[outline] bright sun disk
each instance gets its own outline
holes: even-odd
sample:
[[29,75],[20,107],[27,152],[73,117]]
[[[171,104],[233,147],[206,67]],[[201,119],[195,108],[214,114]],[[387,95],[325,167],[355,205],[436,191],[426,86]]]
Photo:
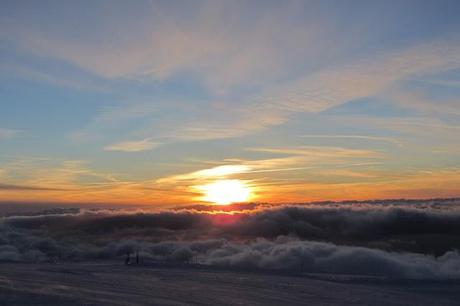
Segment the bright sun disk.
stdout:
[[208,202],[212,202],[216,204],[223,205],[240,202],[244,202],[248,201],[251,196],[251,191],[249,186],[248,186],[242,181],[234,179],[235,180],[219,180],[209,184],[198,187],[204,194],[203,200]]

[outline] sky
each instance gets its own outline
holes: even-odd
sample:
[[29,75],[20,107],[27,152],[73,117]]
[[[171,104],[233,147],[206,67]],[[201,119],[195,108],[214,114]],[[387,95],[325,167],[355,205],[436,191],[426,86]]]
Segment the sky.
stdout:
[[364,199],[459,197],[460,190],[460,3],[456,1],[75,1],[4,1],[0,11],[0,202],[112,203],[145,204],[160,207],[210,202],[224,205],[222,190],[230,194],[235,186],[249,194],[234,200],[276,203]]

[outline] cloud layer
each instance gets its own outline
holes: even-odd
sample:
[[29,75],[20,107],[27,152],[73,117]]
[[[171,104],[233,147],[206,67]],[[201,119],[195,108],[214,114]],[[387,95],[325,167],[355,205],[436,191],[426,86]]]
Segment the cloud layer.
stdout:
[[460,213],[457,202],[427,202],[384,202],[349,206],[345,204],[322,204],[326,207],[301,206],[266,209],[250,205],[233,214],[205,212],[198,207],[158,213],[146,212],[129,213],[117,210],[50,210],[43,214],[28,216],[13,216],[3,218],[0,230],[0,260],[7,261],[86,260],[121,258],[128,252],[139,250],[143,260],[182,262],[192,262],[229,267],[290,270],[294,271],[338,273],[416,278],[460,278],[460,256],[456,250],[460,249]]

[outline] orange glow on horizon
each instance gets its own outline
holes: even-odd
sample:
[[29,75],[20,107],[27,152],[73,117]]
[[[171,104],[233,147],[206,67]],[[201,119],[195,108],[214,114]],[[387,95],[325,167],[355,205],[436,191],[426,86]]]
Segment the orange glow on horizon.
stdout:
[[[36,188],[20,192],[1,190],[0,195],[0,202],[57,203],[56,205],[99,204],[150,205],[154,208],[164,208],[188,205],[198,202],[205,202],[217,205],[226,205],[233,203],[254,201],[268,203],[294,203],[318,201],[366,200],[403,198],[416,199],[459,197],[458,187],[460,183],[460,171],[455,169],[447,171],[438,170],[421,175],[417,173],[402,173],[393,172],[382,175],[379,182],[330,183],[298,180],[280,181],[265,181],[252,176],[250,180],[219,178],[211,179],[207,177],[195,180],[159,183],[150,181],[142,182],[112,182],[105,185],[87,185],[76,182],[32,182],[27,184]],[[236,182],[238,192],[234,195],[230,194],[227,198],[225,193],[232,193],[217,182]]]

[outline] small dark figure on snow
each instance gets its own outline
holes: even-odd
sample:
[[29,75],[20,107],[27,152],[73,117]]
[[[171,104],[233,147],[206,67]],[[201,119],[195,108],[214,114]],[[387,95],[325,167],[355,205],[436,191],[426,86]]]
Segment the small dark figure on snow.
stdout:
[[125,265],[129,265],[131,263],[130,260],[130,252],[127,252],[126,254]]

